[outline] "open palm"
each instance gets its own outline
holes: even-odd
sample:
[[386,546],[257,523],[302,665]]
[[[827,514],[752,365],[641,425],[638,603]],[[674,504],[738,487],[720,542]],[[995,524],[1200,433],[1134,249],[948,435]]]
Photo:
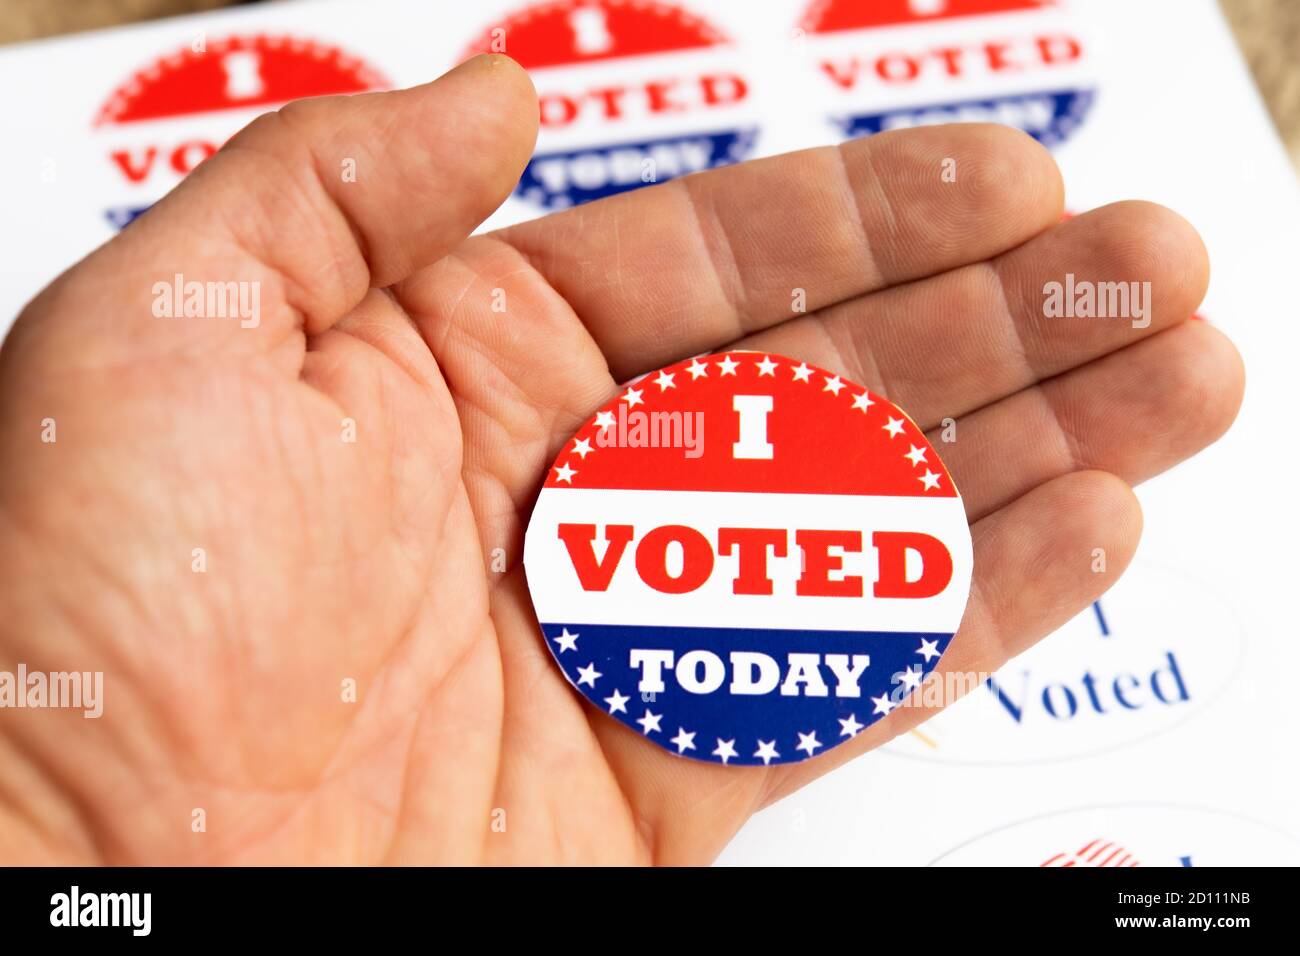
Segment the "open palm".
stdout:
[[[1063,189],[1050,156],[1022,134],[991,126],[949,126],[881,136],[689,177],[480,237],[465,237],[509,193],[533,147],[537,106],[526,74],[504,57],[482,57],[417,90],[299,102],[255,122],[148,214],[55,282],[23,313],[0,357],[0,669],[104,671],[104,717],[52,710],[0,710],[0,857],[13,862],[708,862],[755,809],[916,723],[924,712],[900,710],[832,753],[790,767],[730,768],[676,759],[584,704],[548,658],[519,564],[530,505],[559,446],[626,378],[693,354],[734,346],[790,355],[841,372],[892,398],[928,431],[953,420],[958,440],[940,446],[968,506],[976,556],[971,602],[943,669],[992,670],[1087,605],[1117,578],[1137,545],[1141,518],[1129,485],[1167,468],[1216,438],[1236,414],[1243,377],[1233,346],[1204,322],[1187,322],[1208,281],[1205,251],[1189,225],[1158,206],[1123,202],[1060,223]],[[1081,280],[1152,282],[1152,322],[1043,318],[1043,284],[1069,273]],[[260,283],[261,321],[156,317],[154,283],[186,280]]]

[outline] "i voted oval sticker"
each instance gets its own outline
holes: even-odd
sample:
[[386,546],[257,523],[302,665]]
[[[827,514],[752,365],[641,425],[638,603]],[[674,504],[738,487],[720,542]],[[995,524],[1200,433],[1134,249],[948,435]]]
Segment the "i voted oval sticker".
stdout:
[[630,383],[566,442],[546,477],[525,537],[525,570],[546,645],[566,677],[594,706],[676,755],[731,765],[766,765],[804,760],[851,738],[884,716],[934,669],[958,627],[968,596],[972,563],[971,540],[961,498],[940,458],[916,424],[893,403],[833,373],[777,355],[735,351],[690,359]]

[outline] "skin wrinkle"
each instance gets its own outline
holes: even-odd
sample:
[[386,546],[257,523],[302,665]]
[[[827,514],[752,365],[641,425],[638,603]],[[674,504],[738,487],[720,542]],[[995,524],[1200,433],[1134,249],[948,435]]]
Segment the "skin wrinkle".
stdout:
[[[498,368],[499,380],[515,390],[513,396],[494,396],[503,402],[513,398],[513,406],[531,414],[534,424],[516,430],[519,435],[537,434],[554,436],[545,455],[547,462],[554,458],[572,434],[589,416],[585,408],[566,408],[557,402],[540,401],[528,391],[528,380],[524,378],[517,382],[505,371]],[[489,367],[496,367],[495,354],[471,331],[481,324],[471,321],[456,321],[455,317],[465,293],[461,293],[450,321],[436,324],[442,332],[436,348],[430,343],[435,356],[450,354],[452,334],[461,332],[456,341],[477,353]],[[471,397],[472,389],[458,386],[453,374],[448,375],[448,384],[457,394],[458,407],[463,404],[479,412],[486,421],[500,425],[507,416],[494,415],[477,399]],[[534,270],[544,297],[556,305],[567,309],[567,304],[549,282]],[[475,276],[466,287],[466,292],[477,280],[488,286],[492,282],[471,262],[458,256],[458,261]],[[569,308],[570,324],[592,348],[597,347],[587,328]],[[516,509],[520,514],[535,496],[533,492],[524,498],[513,499]],[[512,254],[527,260],[527,256],[507,243],[500,243]],[[522,273],[522,269],[507,273],[506,278]],[[447,365],[452,369],[463,363],[451,362]],[[617,390],[611,378],[610,393]],[[563,425],[557,424],[562,416],[565,420]]]
[[[545,264],[556,260],[555,248],[558,244],[558,238],[553,235],[550,239],[551,249],[541,256],[529,249],[513,243],[508,239],[508,229],[497,233],[473,237],[472,242],[482,240],[493,241],[507,247],[527,264],[547,291],[554,294],[556,300],[564,305],[586,334],[589,341],[599,349],[599,344],[590,330],[590,324],[583,319],[576,306],[567,300],[546,276],[553,274],[553,269]],[[462,257],[457,257],[477,276],[475,269]],[[617,382],[612,370],[606,361],[606,372]],[[581,206],[570,212],[587,210],[587,206]],[[602,361],[606,357],[601,349]]]
[[[469,279],[454,296],[450,304],[440,309],[441,315],[446,317],[446,321],[419,323],[415,324],[428,345],[435,360],[439,354],[443,354],[443,346],[448,335],[460,325],[456,320],[466,296],[476,283],[482,279],[478,272],[458,250],[451,250],[441,263],[457,263],[469,273]],[[437,342],[429,340],[425,330],[428,325],[439,333]],[[403,300],[399,293],[398,300]]]
[[[999,649],[995,661],[1006,661],[1012,656],[1008,645],[998,624],[999,617],[991,610],[995,605],[996,593],[990,598],[990,592],[996,589],[995,578],[972,574],[968,600],[968,610],[964,615],[954,640],[972,632],[984,635]],[[977,553],[987,542],[994,529],[990,526],[981,526],[979,522],[971,524],[972,552]],[[982,625],[971,625],[971,610],[982,621]],[[989,667],[990,672],[997,667]]]
[[[526,663],[529,668],[529,690],[541,685],[553,673],[549,650],[544,646],[540,629],[536,624],[532,609],[528,608],[524,613],[530,617],[530,640],[527,645],[530,657]],[[502,585],[507,584],[517,592],[527,594],[526,577],[522,564],[517,563],[500,576]],[[499,633],[505,630],[497,621],[499,613],[496,609],[497,602],[490,602],[490,612],[495,628]],[[502,601],[507,601],[509,596],[502,596]],[[527,694],[530,699],[535,695]],[[503,652],[502,656],[504,664],[505,656]]]
[[[630,789],[615,767],[611,765],[609,769],[614,779],[618,781],[615,791],[623,806],[628,818],[632,823],[632,835],[639,848],[642,860],[656,861],[660,859],[656,834],[663,831],[651,823],[647,815],[640,811],[630,796]],[[593,712],[592,708],[583,705],[583,714],[587,721],[589,732],[593,747],[600,750],[599,737],[592,722],[593,718],[604,719],[604,715]]]
[[[228,226],[228,233],[249,258],[263,266],[267,273],[279,277],[286,282],[286,291],[281,301],[293,311],[294,327],[311,333],[314,309],[308,304],[321,299],[347,304],[343,308],[354,307],[365,293],[359,284],[364,281],[366,290],[370,287],[367,277],[359,277],[357,282],[351,281],[347,274],[358,270],[347,267],[357,260],[342,250],[321,261],[315,275],[303,277],[272,253],[280,244],[266,240],[261,244],[249,240],[240,227],[245,217],[233,217]],[[315,214],[324,216],[323,223],[306,214],[303,220],[312,227],[303,231],[317,243],[322,235],[331,240],[338,234],[338,219],[345,218],[337,206],[329,201],[329,211],[322,211],[315,202],[316,197],[283,156],[256,148],[248,142],[258,124],[269,125],[278,116],[283,123],[282,114],[278,111],[261,116],[242,134],[225,145],[221,152],[250,154],[255,164],[270,163],[283,171],[278,181],[292,183],[295,190],[306,198],[306,204]],[[360,256],[363,264],[370,262],[364,258],[365,247],[349,221],[342,224],[352,240],[353,256]],[[307,290],[318,286],[320,277],[328,277],[334,291],[323,294]],[[311,183],[323,191],[323,187],[313,166]],[[338,244],[329,240],[324,246],[333,250]],[[285,228],[282,223],[276,234]]]
[[[495,663],[495,687],[500,688],[499,706],[495,707],[498,745],[493,755],[492,766],[490,770],[492,784],[488,791],[493,799],[500,788],[503,763],[502,755],[505,751],[505,738],[507,717],[504,690],[506,685],[505,664],[499,638],[492,659]],[[485,621],[485,627],[494,637],[498,636],[492,610],[495,587],[489,587],[487,598],[488,612]],[[488,836],[492,832],[489,824],[485,823],[484,835]],[[485,848],[483,859],[487,858]]]
[[[1001,267],[1004,260],[992,260],[988,265],[995,281],[992,285],[997,291],[1001,305],[996,314],[1006,317],[1006,325],[1011,334],[1008,338],[1014,343],[1019,364],[1024,371],[1024,378],[1029,383],[1041,382],[1042,378],[1030,358],[1028,349],[1019,322],[1012,312],[1004,274]],[[1049,413],[1060,441],[1061,453],[1067,464],[1066,470],[1072,470],[1081,459],[1074,438],[1065,426],[1053,402],[1043,389],[1031,385],[1025,386],[1035,390]]]
[[[900,233],[898,223],[898,218],[890,193],[878,172],[875,151],[869,148],[861,149],[863,163],[866,168],[865,182],[871,183],[876,201],[873,207],[882,210],[885,216],[885,235],[888,241],[881,244],[881,248],[890,248],[898,245]],[[872,290],[890,285],[893,281],[873,246],[869,243],[868,248],[874,273],[874,280],[870,288]],[[860,218],[862,207],[855,198],[855,208]],[[836,146],[837,151],[843,151],[844,145]],[[848,167],[845,161],[846,178],[848,174]]]
[[[458,414],[462,421],[466,416],[459,411],[463,406],[478,413],[485,422],[507,432],[512,441],[528,438],[530,430],[527,426],[510,430],[502,420],[505,416],[497,415],[488,410],[484,399],[471,396],[471,389],[456,389]],[[508,398],[504,396],[493,396],[499,401],[509,401],[512,408],[523,408],[534,416],[535,424],[540,425],[546,421],[545,408],[530,404],[524,390],[526,386],[522,383],[517,383],[498,371],[498,379],[504,381],[505,385],[516,390],[517,394]],[[491,352],[474,336],[466,335],[463,341],[467,348],[481,358],[490,359]],[[456,381],[453,376],[448,376],[449,387]]]
[[1036,395],[1046,409],[1059,437],[1060,455],[1063,461],[1062,471],[1074,471],[1084,467],[1085,456],[1081,452],[1077,438],[1067,426],[1052,397],[1049,389],[1032,385],[1029,390]]
[[[884,396],[895,394],[890,383],[886,378],[882,367],[870,346],[859,346],[853,341],[851,330],[838,325],[834,326],[824,321],[814,321],[813,326],[830,347],[835,358],[842,368],[847,369],[846,374],[855,381],[867,384]],[[832,329],[842,329],[838,337]],[[846,342],[842,345],[838,338],[843,338]]]
[[[161,708],[152,711],[148,704],[157,702],[159,694],[151,692],[147,681],[132,680],[133,669],[128,657],[116,652],[116,646],[110,641],[105,641],[99,650],[109,658],[102,668],[105,675],[104,696],[108,696],[109,678],[112,674],[113,701],[121,700],[125,688],[130,688],[145,705],[132,710],[151,726],[143,732],[139,724],[133,724],[131,729],[137,732],[129,739],[120,740],[110,735],[104,735],[109,747],[113,749],[124,766],[131,766],[142,773],[146,766],[137,746],[130,746],[147,739],[159,741],[178,757],[187,757],[187,752],[181,743],[178,729],[172,723],[160,719]],[[89,618],[89,613],[79,603],[63,602],[58,606],[73,633],[94,633],[94,625]],[[127,679],[123,681],[117,678],[121,672],[127,672]],[[121,705],[114,703],[114,709]]]
[[[414,384],[423,388],[433,384],[423,377],[406,355],[405,342],[401,332],[388,327],[379,319],[366,316],[359,316],[344,328],[331,329],[331,333],[337,333],[347,337],[389,361]],[[366,336],[371,336],[381,341],[377,342]]]
[[[403,822],[410,801],[408,793],[411,759],[424,715],[436,702],[433,694],[427,694],[421,704],[417,706],[415,718],[407,745],[407,760],[403,762],[398,789],[398,804],[394,812],[389,845],[380,857],[386,863],[394,858],[397,840],[403,829]],[[445,684],[460,670],[480,646],[485,637],[495,638],[495,628],[491,625],[490,611],[485,625],[454,659],[451,664],[436,682],[436,687]],[[490,821],[490,813],[482,813],[484,821]],[[500,735],[498,735],[498,754],[501,748]],[[490,831],[490,823],[484,823],[485,827]],[[504,726],[504,714],[499,723]],[[500,654],[493,655],[499,660]]]
[[[284,473],[288,479],[279,487],[286,488],[290,495],[295,513],[297,526],[304,528],[312,527],[311,516],[312,509],[308,503],[309,494],[305,493],[298,479],[302,472],[294,465],[297,460],[290,452],[290,444],[284,433],[287,417],[278,415],[272,409],[268,417],[272,426],[268,431],[271,444],[270,451],[282,464]],[[258,403],[248,380],[241,376],[237,380],[240,384],[242,404],[254,412],[254,416],[244,416],[250,420],[257,420]],[[311,455],[318,476],[322,473],[318,459]]]
[[[872,247],[857,193],[853,188],[846,150],[842,143],[833,148],[837,160],[836,164],[847,196],[843,204],[852,211],[855,228],[858,235],[864,263],[863,274],[868,277],[867,282],[868,287],[878,287],[884,284],[883,274]],[[882,207],[886,214],[891,235],[896,234],[896,219],[887,190],[882,189],[884,203]],[[870,160],[868,160],[869,174],[875,175],[870,168]]]
[[613,273],[616,278],[615,285],[620,291],[623,287],[623,267],[620,217],[614,216],[611,219],[613,238]]
[[[108,695],[109,675],[113,676],[114,700],[121,694],[123,685],[131,688],[147,702],[157,702],[158,696],[148,691],[148,681],[142,679],[142,675],[132,656],[122,651],[116,642],[105,639],[96,649],[105,660],[100,668],[105,675],[104,696]],[[79,600],[63,598],[55,601],[56,607],[68,624],[67,632],[74,634],[96,633],[95,620]],[[100,562],[91,558],[87,550],[80,555],[88,563],[92,573],[111,589],[118,591],[122,590],[120,581]],[[157,719],[144,706],[145,718],[151,722],[155,739],[171,743],[175,747],[177,743],[175,729],[168,723]],[[128,759],[128,749],[124,742],[113,739],[111,745],[123,759]],[[130,760],[138,759],[138,754],[130,753]]]
[[[78,832],[84,837],[83,843],[87,844],[93,859],[101,862],[110,858],[101,832],[109,832],[103,827],[102,812],[93,805],[93,799],[78,786],[75,777],[57,770],[53,760],[40,753],[37,747],[28,746],[12,733],[6,738],[11,746],[20,751],[26,761],[26,765],[50,784],[48,791],[57,794],[62,798],[63,804],[80,824]],[[35,823],[38,818],[23,814],[24,819]],[[11,808],[18,810],[16,805],[10,804]]]
[[[85,793],[75,776],[61,770],[53,757],[47,758],[34,746],[29,746],[22,735],[9,733],[5,739],[25,755],[28,767],[56,786],[49,787],[52,793],[61,790],[66,805],[75,819],[80,820],[80,827],[96,858],[107,859],[103,849],[104,845],[99,832],[103,817],[93,807],[91,797]],[[74,606],[78,615],[82,609],[79,604],[58,601],[55,606],[55,610],[62,613],[66,620],[71,618],[71,633],[89,633],[77,629],[73,611]],[[10,519],[9,526],[16,529],[17,525]],[[82,557],[88,557],[83,550]],[[112,646],[110,641],[105,647]]]
[[[299,153],[295,165],[310,172],[310,178],[297,177],[311,206],[317,213],[316,225],[325,224],[324,234],[331,239],[341,234],[341,230],[352,238],[353,255],[342,252],[331,261],[331,270],[337,268],[341,288],[336,301],[354,307],[362,300],[369,289],[381,284],[375,281],[374,251],[370,239],[361,225],[348,215],[327,184],[333,181],[334,169],[328,176],[320,169],[320,158],[310,145]],[[287,138],[294,142],[313,143],[313,125],[307,120],[318,104],[308,100],[291,103],[268,115],[297,132],[288,137],[277,137],[282,142]],[[346,277],[360,262],[366,273],[359,277],[359,294],[352,292]]]
[[705,259],[711,265],[711,274],[723,305],[730,311],[725,321],[731,328],[731,337],[737,338],[746,333],[746,300],[742,275],[730,234],[710,205],[707,209],[694,188],[691,177],[687,177],[681,181],[680,192],[684,194],[693,218],[694,231],[706,253]]
[[[442,337],[433,353],[435,357],[449,353],[449,337],[457,330],[463,333],[458,340],[474,351],[491,367],[496,368],[501,382],[513,389],[516,403],[533,414],[535,425],[549,425],[545,430],[554,431],[553,421],[556,416],[547,419],[544,413],[548,410],[559,412],[569,412],[557,403],[540,402],[527,392],[528,384],[526,377],[517,383],[508,373],[496,366],[495,357],[489,346],[470,330],[480,323],[456,321],[454,311],[442,330]],[[538,276],[546,295],[555,304],[563,304],[564,300],[546,281]],[[460,262],[469,270],[476,280],[488,285],[490,281],[471,263],[460,257]],[[572,411],[574,428],[589,416],[579,411]],[[494,416],[480,404],[476,405],[489,420],[498,420],[503,416]],[[586,328],[574,314],[573,319],[585,334]],[[470,389],[462,388],[457,390],[458,396],[463,397]],[[519,254],[513,247],[508,247],[512,253]],[[588,333],[587,341],[594,345]],[[448,377],[449,386],[452,380]]]
[[[258,820],[253,824],[245,814],[238,821],[245,825],[224,842],[246,847],[260,847],[268,844],[274,835],[284,831],[296,817],[311,811],[310,799],[301,801],[296,804],[278,798],[300,793],[309,799],[312,793],[304,786],[280,789],[255,788],[216,784],[225,793],[208,795],[208,802],[215,804],[224,797],[229,798],[231,790],[244,797],[264,798],[269,795],[276,798],[273,806],[267,807],[264,802],[259,802],[257,809]],[[229,858],[239,856],[238,852],[220,845],[223,841],[214,839],[215,847],[203,846],[199,852],[198,865],[214,865]]]
[[[338,331],[382,360],[386,360],[406,370],[412,383],[418,386],[431,386],[435,383],[428,380],[413,368],[411,364],[402,362],[393,352],[403,349],[386,350],[369,340],[352,333],[352,329],[342,329]],[[399,480],[394,471],[394,454],[380,455],[387,467],[385,485],[394,492],[399,487]],[[369,326],[380,333],[380,338],[391,338],[395,343],[400,333],[395,328],[382,332],[387,327],[377,320],[369,320]],[[439,475],[443,480],[426,484],[424,492],[428,497],[438,493],[442,484],[451,485],[450,481],[446,481],[446,468],[440,468]],[[387,532],[397,532],[403,527],[394,511],[390,511]],[[313,454],[311,459],[315,462],[318,488],[324,489],[324,479],[318,455]],[[421,509],[416,504],[403,510],[410,514],[417,514]],[[387,418],[400,428],[390,409]],[[398,496],[394,495],[394,506]],[[358,332],[362,329],[354,327]]]
[[[8,776],[0,773],[0,810],[7,816],[30,820],[34,831],[29,836],[36,842],[43,844],[49,851],[66,848],[75,859],[88,860],[100,857],[91,832],[76,806],[63,799],[54,783],[20,745],[0,734],[0,758],[5,764],[21,760],[27,773],[14,774],[12,786]],[[3,826],[4,820],[0,817],[0,836],[8,836],[12,828]],[[7,859],[13,858],[6,854],[4,842],[0,842],[0,855]]]
[[995,311],[1000,319],[1005,319],[1005,324],[1009,333],[1005,338],[1014,346],[1016,358],[1023,372],[1022,377],[1025,384],[1029,384],[1039,381],[1041,377],[1030,358],[1028,349],[1019,322],[1010,305],[1010,297],[1007,292],[1006,281],[1003,271],[1005,260],[993,260],[987,264],[987,268],[992,274],[994,281],[992,285],[998,296],[998,305]]

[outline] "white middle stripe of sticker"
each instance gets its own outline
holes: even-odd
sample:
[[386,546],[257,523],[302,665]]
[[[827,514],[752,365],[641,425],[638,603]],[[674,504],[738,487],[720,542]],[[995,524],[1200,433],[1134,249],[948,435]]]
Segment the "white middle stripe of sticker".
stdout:
[[[540,497],[524,548],[530,588],[541,621],[693,627],[719,627],[953,633],[964,609],[972,563],[965,513],[959,496],[941,498],[602,489],[551,489]],[[871,593],[878,576],[878,554],[871,537],[877,531],[922,533],[942,541],[952,559],[952,577],[940,593],[925,598],[879,598]],[[667,525],[687,526],[699,532],[711,544],[713,572],[697,589],[681,594],[662,593],[646,584],[637,570],[637,547],[648,531]],[[858,576],[864,580],[861,597],[800,595],[801,553],[796,541],[796,529],[860,531],[863,551],[830,550],[841,557],[841,568],[828,574],[830,579]],[[732,588],[739,571],[738,550],[724,556],[718,550],[719,528],[769,528],[786,530],[786,557],[778,558],[768,548],[767,575],[773,583],[772,595],[734,594]],[[634,532],[605,590],[584,590],[570,553],[558,532],[560,524],[596,525],[593,553],[598,562],[605,558],[608,525],[632,525]],[[669,575],[681,573],[681,547],[673,543],[664,554]],[[923,572],[918,554],[907,553],[907,578],[915,581]]]

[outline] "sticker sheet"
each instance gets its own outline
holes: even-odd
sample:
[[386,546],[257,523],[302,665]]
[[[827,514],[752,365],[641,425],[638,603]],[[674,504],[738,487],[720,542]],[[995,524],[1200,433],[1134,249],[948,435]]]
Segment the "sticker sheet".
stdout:
[[[476,51],[502,49],[530,69],[540,95],[542,125],[535,154],[514,193],[483,227],[490,229],[692,172],[780,152],[922,124],[976,120],[1016,125],[1055,152],[1073,212],[1132,197],[1164,203],[1186,216],[1205,237],[1215,272],[1201,315],[1230,334],[1244,355],[1249,386],[1239,421],[1218,445],[1140,489],[1146,531],[1135,564],[1108,594],[934,719],[758,814],[725,850],[719,862],[1067,866],[1126,866],[1300,863],[1300,718],[1290,677],[1300,672],[1295,600],[1300,513],[1291,496],[1294,356],[1300,353],[1292,280],[1300,247],[1300,194],[1291,168],[1213,0],[597,0],[476,0],[309,0],[267,4],[0,49],[4,142],[0,164],[0,332],[43,284],[141,214],[254,116],[296,97],[394,88],[425,82]],[[757,764],[812,757],[873,716],[844,697],[799,697],[782,726],[742,735],[718,709],[667,714],[635,682],[766,682],[768,664],[719,655],[710,635],[683,636],[633,571],[644,545],[649,579],[670,587],[689,570],[663,561],[664,540],[643,542],[666,522],[637,491],[665,488],[700,510],[718,480],[734,491],[745,475],[716,458],[730,443],[709,437],[699,466],[668,476],[598,446],[598,434],[638,409],[624,394],[573,440],[546,481],[540,518],[571,529],[546,541],[599,580],[604,568],[594,545],[590,501],[629,496],[626,568],[611,570],[611,594],[641,582],[637,596],[593,607],[559,591],[537,606],[547,644],[577,689],[608,714],[688,759]],[[662,628],[645,649],[666,652],[614,684],[598,649],[601,632]],[[766,621],[761,652],[797,690],[817,686],[790,656],[798,622]],[[758,400],[796,394],[786,358],[735,355],[735,362],[779,364],[785,391],[719,391],[714,398],[755,423]],[[854,646],[825,648],[815,673],[829,689],[852,684]],[[900,482],[931,474],[938,487],[914,485],[906,498],[928,508],[947,475],[936,459],[897,464]],[[817,498],[844,491],[789,484],[791,535],[817,518]],[[926,667],[951,636],[951,612],[939,603],[915,650]],[[747,515],[714,513],[710,549],[741,546]],[[941,510],[909,514],[903,531],[948,535]],[[770,550],[772,586],[796,586],[797,571]],[[649,403],[671,392],[651,378],[629,385]],[[849,416],[861,387],[845,383],[835,415]],[[681,390],[692,380],[686,365],[663,370]],[[776,438],[750,424],[751,451]]]

